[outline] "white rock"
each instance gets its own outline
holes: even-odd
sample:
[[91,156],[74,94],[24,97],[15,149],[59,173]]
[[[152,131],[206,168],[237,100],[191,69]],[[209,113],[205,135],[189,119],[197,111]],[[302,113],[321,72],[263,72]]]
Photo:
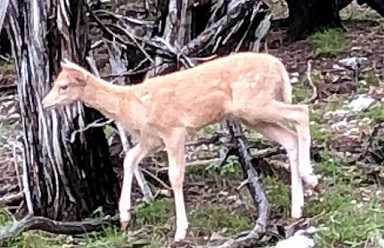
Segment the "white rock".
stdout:
[[299,82],[299,79],[297,77],[293,77],[290,79],[290,83],[293,84],[295,84]]
[[384,239],[379,239],[378,244],[379,242],[379,247],[382,248],[384,248]]
[[345,58],[338,61],[341,64],[348,67],[357,68],[357,65],[362,63],[368,60],[367,59],[366,57],[348,57],[350,58]]
[[348,108],[355,112],[359,112],[368,108],[373,102],[374,104],[375,99],[367,95],[359,95],[356,99],[352,100],[348,105]]
[[314,240],[302,234],[296,234],[291,237],[285,240],[279,241],[276,246],[275,248],[313,248],[315,245]]

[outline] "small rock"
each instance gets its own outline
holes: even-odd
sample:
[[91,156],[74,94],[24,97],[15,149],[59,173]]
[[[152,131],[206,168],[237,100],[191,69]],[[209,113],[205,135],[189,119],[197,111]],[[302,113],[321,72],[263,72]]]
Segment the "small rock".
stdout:
[[295,84],[299,82],[299,79],[295,77],[292,77],[290,80],[291,84]]
[[380,248],[384,248],[384,239],[379,239],[378,243]]
[[285,240],[281,241],[278,242],[275,248],[313,248],[315,245],[314,240],[302,234],[296,234],[291,237]]
[[222,235],[216,232],[213,232],[210,238],[211,241],[214,241],[223,240],[224,238]]
[[237,195],[230,195],[232,196],[228,196],[227,199],[230,201],[235,201],[237,199]]
[[345,58],[338,61],[341,64],[347,67],[356,68],[362,63],[367,61],[368,59],[365,57],[348,57],[350,58]]
[[348,108],[355,112],[359,112],[364,110],[370,107],[373,102],[374,104],[375,100],[373,98],[367,95],[359,95],[359,96],[348,104]]
[[353,46],[351,49],[351,51],[357,51],[362,50],[364,49],[360,46]]

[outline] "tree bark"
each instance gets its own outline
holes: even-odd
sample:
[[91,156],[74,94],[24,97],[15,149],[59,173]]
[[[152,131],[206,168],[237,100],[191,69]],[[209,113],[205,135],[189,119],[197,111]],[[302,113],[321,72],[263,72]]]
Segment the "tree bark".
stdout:
[[23,132],[23,160],[26,176],[23,185],[30,213],[56,220],[78,220],[89,215],[100,206],[107,212],[116,210],[116,202],[118,189],[117,182],[110,163],[107,143],[101,128],[94,128],[80,134],[73,143],[69,143],[69,138],[74,130],[82,127],[100,117],[100,114],[85,108],[79,104],[57,110],[43,110],[41,102],[44,95],[48,92],[50,85],[58,71],[58,63],[63,58],[68,58],[82,64],[85,60],[85,56],[88,50],[88,23],[84,5],[84,1],[34,0],[10,0],[10,5],[8,11],[9,34],[12,42],[12,48],[17,74],[17,84]]
[[329,28],[342,28],[341,19],[339,13],[339,6],[335,0],[287,0],[289,11],[289,31],[291,39],[299,39],[304,37],[310,33],[319,30]]

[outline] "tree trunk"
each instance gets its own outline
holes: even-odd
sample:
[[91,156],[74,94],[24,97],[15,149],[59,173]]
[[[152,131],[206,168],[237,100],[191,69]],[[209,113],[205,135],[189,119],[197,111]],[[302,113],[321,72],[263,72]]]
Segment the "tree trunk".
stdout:
[[384,16],[384,1],[382,0],[357,0],[358,4],[363,5],[361,4],[366,4],[376,11],[382,16]]
[[302,38],[314,31],[323,29],[328,28],[342,28],[341,19],[339,15],[339,7],[336,0],[287,0],[289,11],[289,31],[290,35],[293,39],[297,39]]
[[8,17],[9,29],[17,74],[17,84],[23,134],[23,152],[24,172],[27,176],[23,184],[29,211],[35,215],[42,216],[57,220],[77,220],[89,215],[100,206],[105,211],[116,209],[117,189],[117,181],[110,163],[107,143],[101,128],[93,128],[81,133],[73,143],[68,140],[72,132],[97,119],[100,115],[78,104],[58,110],[43,110],[41,102],[44,95],[48,92],[50,85],[58,71],[58,64],[61,58],[66,58],[82,63],[88,50],[88,22],[83,1],[35,0],[10,0]]

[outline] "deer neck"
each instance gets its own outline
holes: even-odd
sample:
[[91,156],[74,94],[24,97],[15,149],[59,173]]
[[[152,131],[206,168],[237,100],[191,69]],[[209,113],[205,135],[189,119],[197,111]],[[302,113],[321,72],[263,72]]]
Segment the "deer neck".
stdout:
[[88,106],[98,110],[99,111],[108,118],[113,119],[119,122],[128,130],[140,130],[145,120],[145,109],[139,99],[135,94],[131,86],[126,86],[114,85],[103,80],[95,77],[93,75],[89,75],[84,92],[80,100]]
[[120,111],[120,102],[121,86],[117,86],[109,83],[101,79],[97,78],[90,74],[87,79],[87,84],[82,95],[80,100],[87,106],[91,107],[98,110],[107,117],[115,120],[118,116]]

